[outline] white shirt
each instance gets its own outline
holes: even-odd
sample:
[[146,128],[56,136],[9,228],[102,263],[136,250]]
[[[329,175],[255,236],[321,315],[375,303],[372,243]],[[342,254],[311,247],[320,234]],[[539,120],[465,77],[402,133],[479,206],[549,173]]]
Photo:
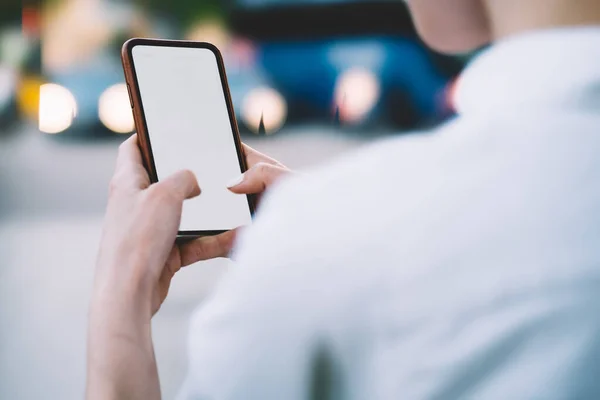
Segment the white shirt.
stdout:
[[182,390],[182,398],[204,399],[600,399],[600,26],[533,33],[505,40],[483,54],[463,73],[456,96],[460,117],[432,133],[387,140],[304,176],[289,179],[268,195],[253,226],[244,234],[237,253],[238,265],[224,280],[213,299],[196,316],[191,326],[189,375]]

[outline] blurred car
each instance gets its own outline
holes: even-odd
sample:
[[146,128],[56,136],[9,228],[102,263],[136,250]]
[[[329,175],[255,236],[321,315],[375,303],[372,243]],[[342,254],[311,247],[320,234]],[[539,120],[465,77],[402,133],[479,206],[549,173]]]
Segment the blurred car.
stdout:
[[[235,69],[235,73],[230,72],[232,93],[240,119],[252,131],[273,132],[284,123],[278,119],[285,118],[289,123],[309,121],[339,122],[344,126],[382,126],[409,129],[425,123],[438,121],[448,116],[450,112],[445,99],[453,77],[460,71],[460,63],[433,53],[419,41],[406,6],[399,1],[337,0],[237,0],[231,6],[230,16],[235,35],[244,38],[242,50],[233,50],[233,60],[237,51],[247,60],[244,67]],[[243,87],[235,87],[245,80],[244,73],[247,79]],[[256,102],[250,107],[251,99]],[[260,128],[255,124],[262,121]]]
[[46,133],[59,133],[67,130],[71,134],[92,135],[110,133],[131,133],[134,129],[133,119],[119,58],[105,50],[99,52],[86,62],[46,76],[47,82],[40,87],[39,120],[40,130]]
[[[44,82],[40,87],[39,110],[39,127],[42,132],[52,134],[63,133],[69,136],[93,136],[131,133],[135,129],[131,108],[120,59],[120,47],[125,40],[134,36],[159,37],[174,37],[174,31],[171,26],[161,21],[151,19],[129,4],[107,1],[94,3],[93,7],[85,2],[74,2],[54,13],[44,38],[45,53],[44,66]],[[65,35],[80,35],[76,38],[70,38],[71,47],[67,49],[62,45]],[[64,21],[77,21],[80,25],[75,27],[65,25]]]
[[287,119],[287,103],[284,97],[275,89],[276,85],[270,78],[268,73],[254,58],[252,44],[242,40],[235,40],[231,45],[222,48],[232,100],[241,133],[275,132],[281,128]]

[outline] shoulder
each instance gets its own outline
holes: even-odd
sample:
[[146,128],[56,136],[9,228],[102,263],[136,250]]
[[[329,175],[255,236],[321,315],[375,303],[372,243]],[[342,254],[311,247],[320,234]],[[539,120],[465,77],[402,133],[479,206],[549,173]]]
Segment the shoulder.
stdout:
[[[289,235],[306,238],[306,234],[317,235],[326,235],[328,230],[337,230],[347,217],[353,214],[354,222],[361,222],[355,211],[362,206],[381,204],[386,207],[386,193],[405,191],[399,199],[393,199],[396,204],[401,200],[418,195],[419,188],[431,181],[431,177],[447,169],[454,150],[462,145],[461,132],[465,128],[464,124],[451,123],[433,131],[409,134],[377,141],[356,151],[350,152],[334,159],[330,162],[302,173],[294,174],[270,190],[264,198],[249,236],[261,236],[262,231],[272,231],[276,229],[285,229]],[[373,209],[368,217],[372,218],[378,215],[377,209]],[[334,224],[325,228],[324,223]]]
[[[368,257],[369,253],[379,251],[375,247],[386,245],[383,231],[404,215],[403,205],[416,205],[420,196],[439,179],[436,173],[443,169],[448,148],[445,137],[454,129],[449,125],[440,131],[393,138],[377,142],[362,149],[337,158],[327,165],[294,175],[280,183],[265,195],[254,222],[241,236],[234,257],[239,263],[239,269],[253,271],[251,275],[269,274],[269,284],[279,279],[282,286],[287,279],[296,287],[314,285],[316,280],[329,280],[344,275],[340,282],[352,282],[353,277],[367,280],[370,275],[374,280],[379,271],[362,268],[361,264],[370,264],[374,261]],[[235,273],[245,275],[241,270]]]

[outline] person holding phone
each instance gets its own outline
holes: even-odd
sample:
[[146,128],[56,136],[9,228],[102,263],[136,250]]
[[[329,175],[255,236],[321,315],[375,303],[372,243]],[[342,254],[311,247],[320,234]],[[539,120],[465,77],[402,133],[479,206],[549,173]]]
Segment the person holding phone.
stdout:
[[[491,42],[492,47],[478,56],[460,77],[456,92],[457,118],[427,135],[390,139],[307,174],[290,176],[284,167],[268,159],[244,173],[242,182],[231,188],[237,193],[259,192],[278,181],[261,202],[254,223],[239,236],[234,249],[237,264],[192,322],[190,329],[188,375],[181,391],[181,399],[456,399],[600,399],[600,185],[600,3],[596,0],[412,0],[408,1],[423,39],[438,50],[461,53]],[[193,174],[180,171],[151,185],[134,136],[122,145],[111,189],[91,306],[88,348],[88,399],[159,399],[160,391],[149,322],[167,294],[170,279],[183,266],[207,258],[225,256],[233,246],[233,232],[175,245],[184,199],[203,195]],[[245,156],[263,158],[248,149]]]

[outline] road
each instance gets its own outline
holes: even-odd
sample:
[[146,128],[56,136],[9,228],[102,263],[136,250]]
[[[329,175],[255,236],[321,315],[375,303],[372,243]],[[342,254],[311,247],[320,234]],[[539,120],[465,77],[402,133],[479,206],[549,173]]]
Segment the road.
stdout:
[[[16,134],[0,140],[0,399],[82,399],[85,382],[85,342],[87,309],[92,284],[94,263],[100,234],[102,215],[106,200],[107,184],[111,174],[119,140],[69,141],[40,134],[32,127],[22,126]],[[229,267],[227,259],[196,264],[184,270],[175,280],[169,298],[153,322],[154,337],[164,398],[173,398],[186,370],[185,348],[188,321],[194,310],[209,293]],[[330,129],[302,128],[278,134],[270,138],[246,140],[248,144],[275,157],[296,170],[325,162],[336,155],[361,146],[370,140],[355,134],[351,136]]]

